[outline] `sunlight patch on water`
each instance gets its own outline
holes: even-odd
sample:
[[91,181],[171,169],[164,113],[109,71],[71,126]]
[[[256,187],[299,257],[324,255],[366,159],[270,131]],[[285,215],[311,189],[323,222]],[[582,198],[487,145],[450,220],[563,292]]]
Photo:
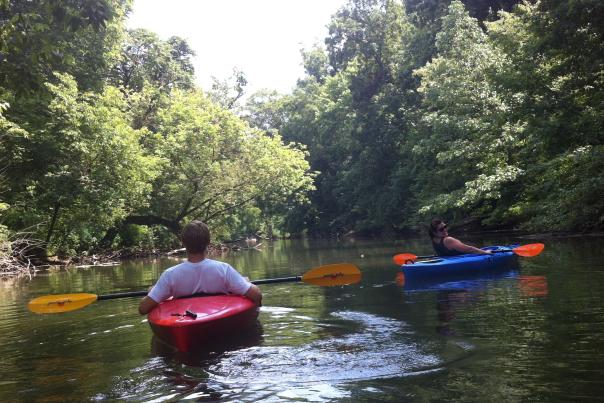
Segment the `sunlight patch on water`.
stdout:
[[338,388],[332,385],[320,383],[321,384],[314,384],[304,388],[291,388],[277,393],[276,398],[299,401],[315,401],[320,402],[333,399],[340,399],[350,397],[351,393]]
[[295,310],[293,308],[279,307],[264,306],[260,308],[260,312],[269,314],[271,317],[276,318],[280,318],[289,314]]

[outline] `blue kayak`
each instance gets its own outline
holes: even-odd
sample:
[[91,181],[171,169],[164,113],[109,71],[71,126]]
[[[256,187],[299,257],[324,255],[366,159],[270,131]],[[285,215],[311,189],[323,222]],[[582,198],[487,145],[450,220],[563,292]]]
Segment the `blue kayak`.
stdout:
[[469,254],[454,256],[449,256],[437,257],[432,259],[419,261],[415,263],[408,263],[401,266],[402,270],[406,278],[425,276],[437,276],[484,271],[499,270],[513,267],[517,262],[517,256],[511,250],[519,245],[511,245],[509,246],[492,246],[481,249],[494,251],[494,253],[488,255],[484,254]]

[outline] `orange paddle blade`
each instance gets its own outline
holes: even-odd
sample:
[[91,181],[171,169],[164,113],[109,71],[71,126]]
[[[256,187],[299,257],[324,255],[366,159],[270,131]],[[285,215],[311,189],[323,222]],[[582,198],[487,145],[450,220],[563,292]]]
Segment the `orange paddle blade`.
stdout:
[[65,294],[41,296],[30,301],[28,305],[29,310],[36,313],[57,313],[66,312],[78,309],[88,305],[97,300],[97,295],[84,293],[80,293],[76,294]]
[[355,265],[346,263],[340,263],[321,266],[311,269],[302,276],[302,281],[312,284],[322,286],[333,286],[353,284],[359,282],[361,278],[361,272]]
[[540,254],[544,248],[545,245],[542,243],[534,243],[536,244],[531,244],[523,245],[519,247],[513,249],[514,253],[520,256],[527,257],[532,257],[536,256]]
[[409,261],[414,262],[417,260],[417,256],[413,254],[409,253],[404,253],[402,254],[398,254],[394,256],[393,257],[393,261],[396,265],[401,266]]

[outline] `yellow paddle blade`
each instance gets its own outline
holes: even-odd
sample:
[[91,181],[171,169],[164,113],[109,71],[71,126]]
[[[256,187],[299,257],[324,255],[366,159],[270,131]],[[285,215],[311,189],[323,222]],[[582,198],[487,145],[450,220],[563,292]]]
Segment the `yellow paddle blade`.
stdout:
[[312,284],[322,286],[333,286],[353,284],[359,282],[361,278],[361,272],[355,265],[346,263],[340,263],[338,264],[334,264],[321,266],[308,270],[302,277],[302,281]]
[[536,256],[540,254],[544,248],[545,245],[542,243],[534,243],[536,244],[531,244],[523,245],[519,247],[513,249],[514,253],[520,256],[527,257],[532,257]]
[[394,256],[393,257],[393,261],[396,265],[401,266],[404,264],[411,262],[412,263],[416,261],[417,260],[417,256],[413,254],[409,253],[404,253],[402,254],[398,254]]
[[96,294],[79,293],[77,294],[68,294],[48,295],[39,297],[32,300],[28,303],[28,309],[33,312],[38,313],[58,313],[76,310],[88,305],[98,299]]

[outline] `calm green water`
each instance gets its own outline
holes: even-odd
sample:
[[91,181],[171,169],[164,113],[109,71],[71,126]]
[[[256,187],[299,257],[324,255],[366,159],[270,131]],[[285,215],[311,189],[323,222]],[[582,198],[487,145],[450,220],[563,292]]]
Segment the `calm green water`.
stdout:
[[[414,289],[397,281],[398,268],[391,263],[393,253],[432,254],[427,240],[369,241],[282,241],[265,245],[261,251],[247,250],[221,257],[252,279],[298,275],[315,266],[346,261],[358,265],[364,275],[361,283],[343,287],[324,288],[301,283],[263,285],[264,304],[259,317],[259,329],[236,338],[215,351],[194,355],[175,355],[155,342],[145,318],[136,314],[138,298],[101,301],[74,312],[49,315],[31,314],[26,308],[27,301],[39,295],[78,292],[107,293],[145,289],[154,282],[163,270],[178,261],[166,259],[131,262],[112,267],[97,267],[39,274],[32,279],[13,279],[0,281],[0,401],[181,401],[430,401],[544,401],[601,401],[604,383],[604,238],[596,237],[545,239],[546,249],[537,257],[520,259],[518,267],[489,278],[468,278],[465,283],[437,283]],[[493,237],[467,239],[477,245],[539,242],[543,239]]]

